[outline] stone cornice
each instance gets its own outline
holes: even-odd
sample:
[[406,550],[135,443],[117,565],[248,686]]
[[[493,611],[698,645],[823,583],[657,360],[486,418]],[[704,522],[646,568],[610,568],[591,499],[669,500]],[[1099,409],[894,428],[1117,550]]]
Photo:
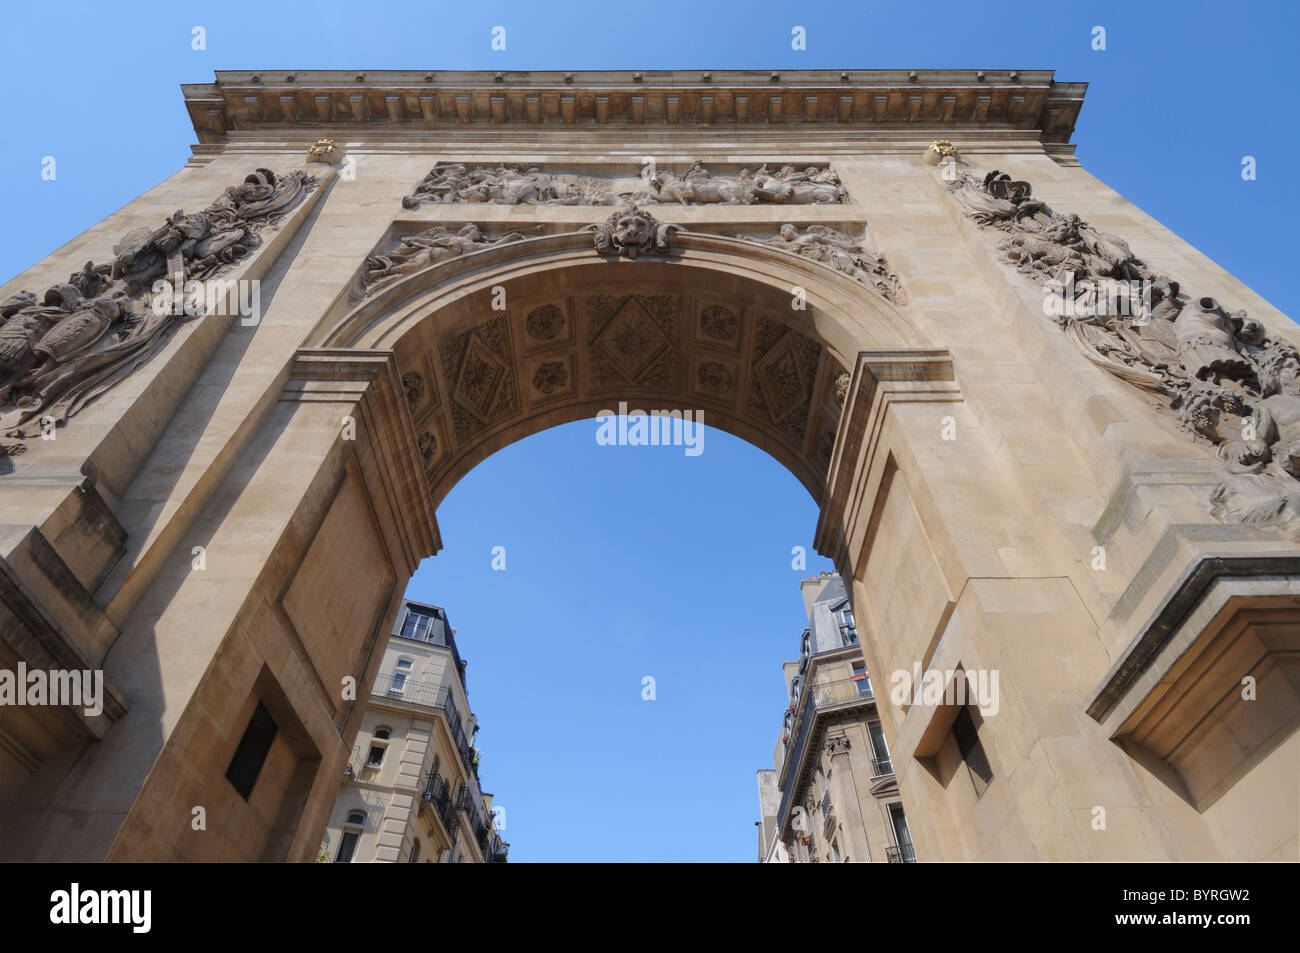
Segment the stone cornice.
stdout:
[[841,129],[930,130],[957,135],[963,130],[1020,130],[1048,144],[1068,144],[1088,84],[1055,82],[1053,71],[900,70],[702,71],[505,71],[430,72],[420,71],[275,71],[217,71],[214,83],[182,85],[187,108],[201,144],[223,143],[231,133],[306,131],[378,137],[426,128],[468,127],[536,130],[607,126],[704,129],[818,125]]

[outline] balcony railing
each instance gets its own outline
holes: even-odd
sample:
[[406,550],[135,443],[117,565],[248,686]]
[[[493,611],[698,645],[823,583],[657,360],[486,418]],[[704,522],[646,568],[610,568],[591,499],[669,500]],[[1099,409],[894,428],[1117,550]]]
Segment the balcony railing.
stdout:
[[887,847],[886,852],[888,863],[917,863],[913,845],[909,844],[896,846]]
[[456,806],[465,813],[470,825],[469,833],[477,843],[484,856],[488,859],[488,839],[493,830],[483,819],[480,797],[476,788],[472,788],[468,785],[461,784],[456,801]]
[[404,674],[381,673],[377,676],[372,694],[399,699],[404,701],[429,707],[441,707],[441,698],[445,693],[440,683],[435,681],[421,681],[415,680]]
[[[805,753],[816,718],[816,714],[819,709],[850,703],[861,703],[872,698],[869,693],[865,695],[860,690],[860,681],[852,677],[827,682],[810,684],[804,687],[792,744],[786,748],[784,770],[797,771]],[[794,778],[787,774],[783,779],[784,783],[778,817],[782,824],[787,816],[795,787]]]
[[883,758],[875,758],[871,759],[873,771],[873,777],[881,777],[894,774],[894,770],[892,764],[892,760],[888,757]]
[[376,679],[372,692],[376,696],[399,699],[405,702],[443,711],[455,746],[467,771],[477,776],[477,766],[474,759],[474,752],[468,740],[451,690],[442,686],[440,682],[418,681],[400,674],[381,673]]
[[458,820],[455,807],[450,796],[450,791],[444,779],[433,771],[426,776],[426,783],[421,797],[422,801],[430,804],[443,824],[453,842],[455,838],[458,825]]

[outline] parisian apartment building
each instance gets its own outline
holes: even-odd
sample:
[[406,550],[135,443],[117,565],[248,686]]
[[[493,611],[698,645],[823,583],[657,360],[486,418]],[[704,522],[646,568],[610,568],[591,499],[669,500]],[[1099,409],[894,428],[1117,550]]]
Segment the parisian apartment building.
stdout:
[[379,675],[371,687],[355,746],[345,768],[318,861],[342,863],[504,863],[510,846],[501,839],[490,795],[482,790],[479,774],[479,753],[474,743],[478,723],[469,706],[465,664],[455,643],[455,632],[443,608],[406,599],[391,633]]
[[801,633],[799,659],[783,663],[788,699],[774,753],[774,767],[757,772],[760,809],[758,856],[760,862],[826,863],[869,862],[913,863],[917,860],[891,757],[877,712],[876,695],[858,643],[856,624],[843,581],[837,573],[823,573],[800,583],[809,625]]

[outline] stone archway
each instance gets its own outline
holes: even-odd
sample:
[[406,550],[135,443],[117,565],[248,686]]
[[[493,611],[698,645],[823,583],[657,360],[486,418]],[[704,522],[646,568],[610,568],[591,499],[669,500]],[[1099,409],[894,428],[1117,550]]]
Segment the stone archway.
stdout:
[[[1074,342],[1044,313],[1035,222],[1059,206],[1068,245],[1085,217],[1122,240],[1090,238],[1088,260],[1128,266],[1126,245],[1198,292],[1251,308],[1251,334],[1292,339],[1289,319],[1078,168],[1069,139],[1084,90],[1042,71],[648,74],[431,74],[231,73],[185,91],[201,144],[184,171],[12,283],[5,318],[125,333],[109,378],[89,367],[96,394],[54,441],[4,459],[6,485],[19,488],[0,539],[1,657],[104,671],[108,703],[94,720],[64,711],[0,725],[0,767],[16,766],[0,826],[6,859],[310,859],[360,718],[354,687],[375,676],[380,640],[418,563],[441,547],[435,510],[453,483],[496,448],[542,428],[618,407],[703,409],[706,421],[754,443],[788,467],[821,505],[815,543],[846,579],[872,673],[1000,671],[1005,704],[983,738],[995,779],[980,804],[960,782],[953,707],[894,700],[880,708],[920,859],[1217,859],[1280,856],[1287,846],[1254,835],[1264,825],[1294,839],[1294,810],[1251,792],[1295,783],[1295,706],[1265,726],[1281,744],[1233,751],[1233,773],[1217,778],[1227,707],[1188,704],[1238,680],[1229,651],[1257,650],[1256,676],[1284,701],[1295,655],[1297,556],[1283,526],[1211,513],[1216,450],[1180,435],[1179,425],[1212,423],[1214,392],[1181,422],[1121,379],[1148,343],[1076,326]],[[187,226],[202,233],[264,197],[270,167],[312,190],[223,260],[193,259],[233,280],[265,280],[274,299],[262,325],[243,329],[226,314],[166,323],[138,367],[120,313],[82,302],[121,271],[103,258],[128,233],[122,265],[141,280],[173,264],[168,215],[225,194]],[[655,155],[676,195],[634,259],[598,224],[612,200],[644,193],[638,158]],[[791,253],[816,228],[877,245],[901,278],[907,301],[889,302],[873,282]],[[221,779],[258,704],[280,727],[265,786],[249,802],[231,795]],[[432,227],[455,255],[423,269],[390,245]],[[687,197],[695,187],[726,191],[743,177],[761,203]],[[784,205],[834,177],[840,203]],[[1212,724],[1220,734],[1177,751],[1188,726]],[[365,161],[350,180],[335,144],[346,140]],[[929,165],[963,155],[972,163],[952,179]],[[1094,807],[1109,808],[1113,835],[1096,836]],[[555,204],[518,200],[540,183]],[[49,302],[21,292],[69,284]],[[211,819],[202,836],[190,826],[197,806]]]
[[392,350],[435,507],[460,477],[498,448],[546,427],[624,408],[700,410],[705,421],[755,444],[788,467],[816,500],[821,500],[849,377],[858,351],[917,347],[925,340],[903,309],[834,270],[746,240],[679,233],[670,254],[632,260],[593,254],[591,231],[585,230],[504,245],[427,268],[401,281],[318,330],[313,358],[326,359],[333,348]]

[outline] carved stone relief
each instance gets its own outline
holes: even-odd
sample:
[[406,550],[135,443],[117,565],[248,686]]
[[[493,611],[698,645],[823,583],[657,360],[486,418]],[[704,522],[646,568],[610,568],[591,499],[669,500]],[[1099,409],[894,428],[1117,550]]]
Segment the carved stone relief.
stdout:
[[1075,214],[1059,214],[1032,197],[1031,185],[995,170],[981,178],[963,170],[947,187],[976,224],[1006,232],[996,248],[1020,273],[1047,281],[1049,302],[1058,301],[1056,321],[1087,360],[1144,391],[1169,409],[1187,434],[1215,445],[1225,471],[1210,500],[1212,512],[1221,519],[1238,522],[1291,524],[1294,532],[1300,507],[1300,355],[1288,342],[1268,338],[1262,325],[1240,310],[1231,312],[1213,298],[1184,296],[1177,282],[1150,269],[1121,238],[1101,232]]
[[721,305],[714,305],[703,308],[700,315],[700,328],[705,339],[714,342],[729,344],[738,340],[739,320],[734,310]]
[[520,411],[513,373],[513,359],[504,316],[497,316],[449,338],[439,346],[439,355],[443,376],[451,391],[451,415],[457,441],[462,443],[493,424]]
[[425,204],[469,203],[586,206],[659,203],[691,205],[717,204],[736,205],[766,204],[787,205],[843,204],[849,199],[836,173],[826,165],[797,168],[789,164],[773,172],[764,166],[756,170],[742,169],[737,175],[713,174],[697,159],[681,174],[659,169],[646,176],[600,176],[544,172],[539,168],[516,165],[482,166],[438,162],[402,203],[404,208],[415,209]]
[[678,385],[678,347],[677,329],[680,306],[677,297],[666,295],[632,295],[617,297],[601,295],[587,298],[588,328],[588,357],[593,388],[604,389],[631,384],[671,389]]
[[[316,188],[317,179],[299,170],[282,177],[267,169],[258,169],[206,208],[189,215],[179,209],[157,229],[136,228],[113,246],[113,262],[96,265],[91,260],[65,283],[50,287],[40,299],[32,292],[19,292],[0,302],[0,432],[15,438],[35,437],[49,421],[59,425],[157,354],[181,325],[207,308],[207,294],[187,291],[186,282],[202,282],[220,275],[261,245],[260,231],[276,224]],[[153,296],[155,281],[167,280],[168,294]],[[184,289],[184,294],[171,295],[171,288]]]
[[414,412],[422,402],[425,392],[424,379],[420,373],[412,371],[402,375],[401,382],[409,409]]
[[788,165],[773,173],[764,166],[756,171],[743,170],[736,176],[713,175],[698,159],[681,175],[665,171],[656,172],[649,181],[652,191],[646,194],[638,193],[637,200],[688,205],[705,204],[747,205],[754,204],[779,204],[794,205],[839,204],[847,201],[847,192],[842,187],[836,173],[828,167],[808,167],[800,170]]
[[760,316],[757,323],[752,354],[752,370],[746,410],[753,416],[769,421],[795,446],[802,445],[811,407],[812,396],[821,350],[817,343],[780,323]]
[[569,375],[564,363],[560,361],[548,361],[538,367],[532,378],[533,388],[545,395],[550,395],[568,385]]
[[594,232],[594,246],[597,253],[604,255],[616,254],[622,257],[633,259],[644,253],[666,254],[670,251],[673,238],[678,230],[678,226],[662,224],[650,213],[632,205],[612,213],[604,223],[590,227]]
[[403,237],[393,249],[385,253],[371,255],[366,258],[356,285],[352,290],[351,300],[357,302],[400,279],[423,270],[441,261],[524,238],[519,232],[511,232],[496,238],[488,238],[477,225],[467,224],[456,228],[435,226],[415,234]]
[[867,246],[864,240],[855,239],[828,226],[813,224],[801,229],[792,224],[781,225],[778,236],[766,239],[756,239],[750,236],[740,235],[736,237],[771,245],[829,266],[873,289],[889,300],[898,300],[900,289],[900,281],[897,275],[890,271],[885,256]]
[[438,162],[417,187],[414,193],[405,197],[402,202],[404,208],[415,209],[426,203],[448,203],[471,202],[512,205],[612,205],[619,201],[600,180],[587,176],[545,174],[538,169],[512,165],[490,167]]
[[731,372],[724,364],[714,361],[709,361],[700,365],[697,374],[697,378],[700,385],[704,390],[717,395],[724,394],[731,390],[733,380]]

